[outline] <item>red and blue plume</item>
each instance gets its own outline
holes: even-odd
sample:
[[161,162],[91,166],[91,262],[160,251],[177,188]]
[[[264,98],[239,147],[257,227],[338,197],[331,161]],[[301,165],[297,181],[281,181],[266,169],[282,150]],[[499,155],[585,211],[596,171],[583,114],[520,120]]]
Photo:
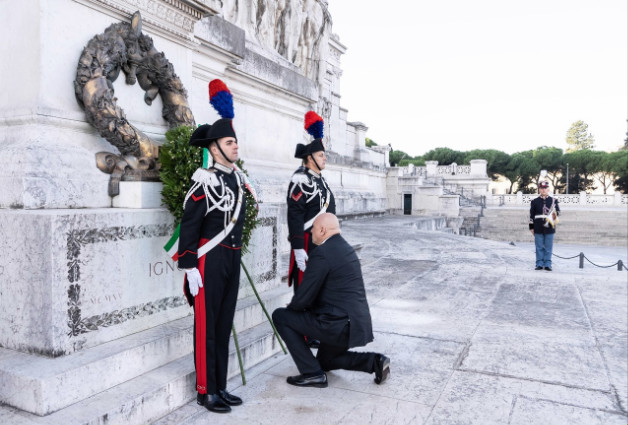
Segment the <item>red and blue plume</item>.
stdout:
[[322,117],[321,117],[313,111],[308,111],[305,115],[305,123],[304,127],[308,133],[316,139],[323,139],[323,134],[324,122]]
[[219,79],[215,79],[209,82],[209,89],[210,103],[222,118],[234,119],[233,98],[231,93],[224,82]]

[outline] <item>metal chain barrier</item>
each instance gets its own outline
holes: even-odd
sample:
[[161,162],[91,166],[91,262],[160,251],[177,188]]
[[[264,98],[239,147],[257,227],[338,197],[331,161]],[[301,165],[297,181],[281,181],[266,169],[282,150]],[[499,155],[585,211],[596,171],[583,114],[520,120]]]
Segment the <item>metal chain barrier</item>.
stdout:
[[580,254],[570,257],[562,257],[558,255],[553,253],[552,255],[562,259],[566,259],[566,260],[575,258],[580,256]]
[[583,252],[578,253],[580,254],[570,257],[563,257],[556,254],[552,253],[552,255],[558,258],[567,260],[579,257],[579,267],[581,270],[584,266],[584,261],[585,259],[591,264],[596,267],[601,268],[609,268],[617,266],[617,270],[621,272],[624,268],[627,272],[628,269],[621,259],[615,263],[611,265],[600,265],[593,262],[585,256]]

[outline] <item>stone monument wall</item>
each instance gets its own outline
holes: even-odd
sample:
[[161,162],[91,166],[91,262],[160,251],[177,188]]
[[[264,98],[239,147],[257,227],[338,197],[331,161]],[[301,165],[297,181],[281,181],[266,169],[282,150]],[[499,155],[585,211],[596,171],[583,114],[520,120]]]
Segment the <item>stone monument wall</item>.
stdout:
[[[80,54],[89,41],[114,23],[129,22],[136,10],[142,14],[142,33],[152,38],[156,49],[164,53],[188,93],[188,103],[197,123],[213,122],[218,117],[208,102],[207,82],[218,77],[225,81],[234,95],[235,127],[239,139],[241,156],[263,201],[260,207],[261,226],[253,236],[253,252],[244,259],[260,288],[269,289],[280,284],[281,257],[289,250],[286,237],[285,194],[291,174],[300,164],[293,156],[296,144],[310,141],[302,125],[305,112],[312,108],[325,118],[325,142],[331,158],[325,173],[338,200],[338,214],[383,210],[386,206],[386,155],[364,147],[364,124],[346,122],[346,110],[339,105],[340,58],[345,48],[331,32],[331,20],[324,1],[313,0],[273,2],[146,0],[27,0],[14,7],[0,2],[1,53],[5,59],[0,65],[5,89],[0,100],[0,247],[3,253],[0,265],[0,347],[54,357],[73,353],[192,314],[181,295],[182,274],[162,250],[174,227],[170,213],[158,204],[159,183],[138,183],[141,187],[121,185],[122,193],[116,197],[108,196],[109,175],[96,168],[96,152],[120,153],[89,124],[75,97],[73,84]],[[159,145],[168,127],[162,115],[162,101],[158,95],[149,107],[144,101],[144,91],[137,85],[126,85],[123,73],[113,83],[117,105],[124,111],[127,120]]]

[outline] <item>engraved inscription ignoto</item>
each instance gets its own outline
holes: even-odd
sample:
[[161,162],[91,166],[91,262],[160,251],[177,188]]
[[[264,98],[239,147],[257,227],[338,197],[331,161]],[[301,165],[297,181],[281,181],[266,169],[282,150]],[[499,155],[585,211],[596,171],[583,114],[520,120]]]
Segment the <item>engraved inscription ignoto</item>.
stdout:
[[71,230],[67,236],[67,252],[68,280],[71,284],[68,289],[68,335],[72,337],[102,328],[116,325],[134,319],[187,304],[183,296],[174,296],[94,316],[83,318],[81,314],[81,288],[80,283],[81,267],[84,263],[80,257],[82,247],[88,244],[124,240],[168,236],[173,232],[173,225],[159,224],[161,225],[146,225],[127,227],[118,226],[101,229],[93,229]]

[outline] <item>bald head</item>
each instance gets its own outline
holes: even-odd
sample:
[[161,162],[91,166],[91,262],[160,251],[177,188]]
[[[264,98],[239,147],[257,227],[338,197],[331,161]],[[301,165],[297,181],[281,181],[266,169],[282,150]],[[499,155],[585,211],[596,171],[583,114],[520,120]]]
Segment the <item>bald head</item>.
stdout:
[[332,236],[340,233],[340,227],[339,222],[337,218],[334,214],[328,213],[324,213],[317,217],[313,223],[312,232],[312,239],[315,245],[319,245]]

